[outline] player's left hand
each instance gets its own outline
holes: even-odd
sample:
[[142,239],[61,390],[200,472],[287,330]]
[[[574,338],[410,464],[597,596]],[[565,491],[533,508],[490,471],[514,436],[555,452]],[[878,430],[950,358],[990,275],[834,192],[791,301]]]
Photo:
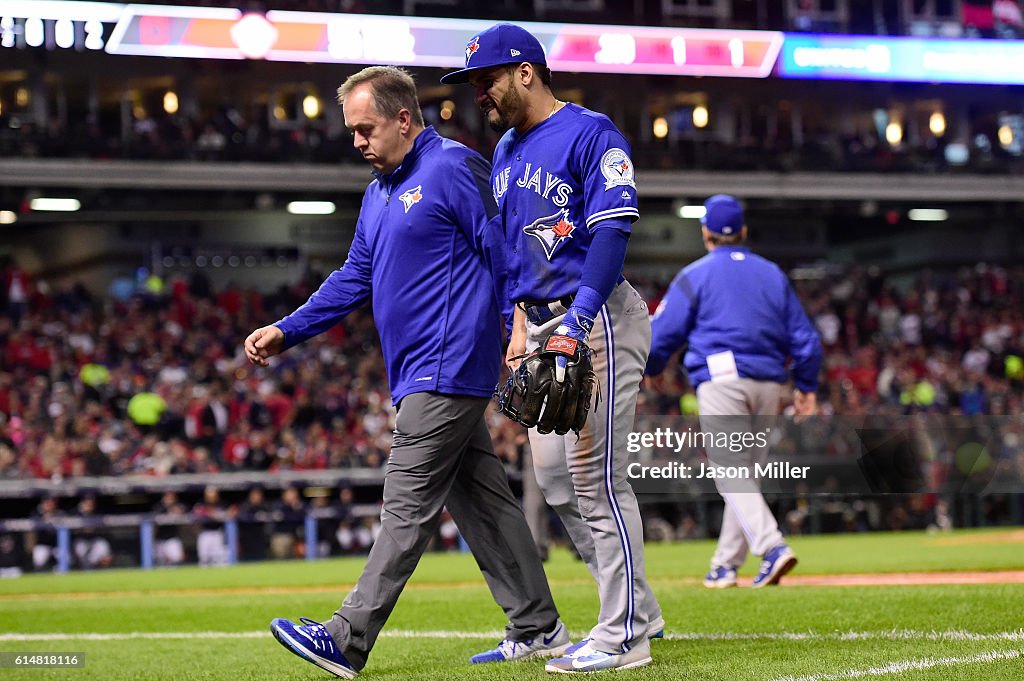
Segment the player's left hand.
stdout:
[[574,306],[570,306],[559,326],[554,330],[554,335],[564,335],[587,343],[594,324],[594,319]]
[[[561,336],[582,342],[585,348],[594,324],[594,320],[574,306],[570,306],[562,321],[549,339]],[[555,380],[559,383],[564,382],[568,358],[562,354],[555,358]]]

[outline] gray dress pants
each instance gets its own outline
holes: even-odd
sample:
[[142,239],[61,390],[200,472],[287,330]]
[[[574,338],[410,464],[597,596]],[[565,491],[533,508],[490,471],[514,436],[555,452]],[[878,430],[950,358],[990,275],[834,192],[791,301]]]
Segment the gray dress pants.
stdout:
[[509,487],[504,468],[495,454],[484,416],[488,398],[414,392],[403,399],[398,412],[391,454],[386,465],[380,530],[358,582],[331,620],[323,624],[354,667],[362,669],[380,632],[436,530],[442,509],[446,506],[475,557],[494,598],[509,619],[505,636],[521,642],[551,629],[558,618],[540,558],[523,513]]

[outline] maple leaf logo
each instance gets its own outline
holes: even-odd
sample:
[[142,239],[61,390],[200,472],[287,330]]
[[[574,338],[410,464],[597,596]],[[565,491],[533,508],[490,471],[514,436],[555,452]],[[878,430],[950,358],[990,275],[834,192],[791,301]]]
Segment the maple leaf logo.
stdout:
[[564,218],[562,218],[551,228],[556,238],[561,238],[569,236],[571,232],[575,229],[575,226],[569,221]]
[[540,218],[523,228],[523,232],[538,239],[544,250],[547,259],[551,260],[558,246],[566,240],[572,238],[572,233],[575,229],[574,223],[568,219],[568,209],[562,209],[552,215]]
[[473,38],[467,46],[465,51],[466,55],[466,63],[467,65],[474,54],[478,51],[480,46],[478,40],[478,36]]

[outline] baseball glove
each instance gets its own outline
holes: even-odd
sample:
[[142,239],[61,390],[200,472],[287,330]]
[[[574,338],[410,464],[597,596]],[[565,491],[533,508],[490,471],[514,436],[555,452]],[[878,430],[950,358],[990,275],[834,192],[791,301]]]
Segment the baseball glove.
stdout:
[[568,336],[552,334],[539,349],[528,355],[511,375],[505,385],[497,388],[495,394],[499,410],[509,418],[529,428],[536,426],[539,433],[545,434],[553,431],[562,436],[571,430],[578,434],[586,422],[591,406],[595,382],[590,348],[585,342]]

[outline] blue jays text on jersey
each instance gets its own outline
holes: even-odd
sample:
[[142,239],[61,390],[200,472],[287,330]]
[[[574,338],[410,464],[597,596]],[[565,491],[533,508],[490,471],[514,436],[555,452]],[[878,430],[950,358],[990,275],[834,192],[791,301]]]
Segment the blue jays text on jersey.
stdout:
[[365,191],[355,234],[345,265],[332,273],[305,304],[276,324],[284,333],[287,348],[324,331],[371,297],[375,323],[379,332],[393,400],[396,404],[409,393],[431,391],[457,395],[490,396],[498,377],[501,353],[499,315],[490,266],[497,266],[496,278],[504,266],[495,206],[488,187],[490,168],[481,156],[458,143],[441,137],[431,126],[420,133],[399,167],[388,175],[378,174]]
[[508,131],[496,147],[490,186],[502,217],[508,262],[508,292],[513,301],[548,301],[575,294],[580,284],[582,269],[593,234],[597,229],[610,228],[629,232],[629,224],[639,218],[634,171],[627,142],[608,117],[570,103],[521,135],[514,129]]

